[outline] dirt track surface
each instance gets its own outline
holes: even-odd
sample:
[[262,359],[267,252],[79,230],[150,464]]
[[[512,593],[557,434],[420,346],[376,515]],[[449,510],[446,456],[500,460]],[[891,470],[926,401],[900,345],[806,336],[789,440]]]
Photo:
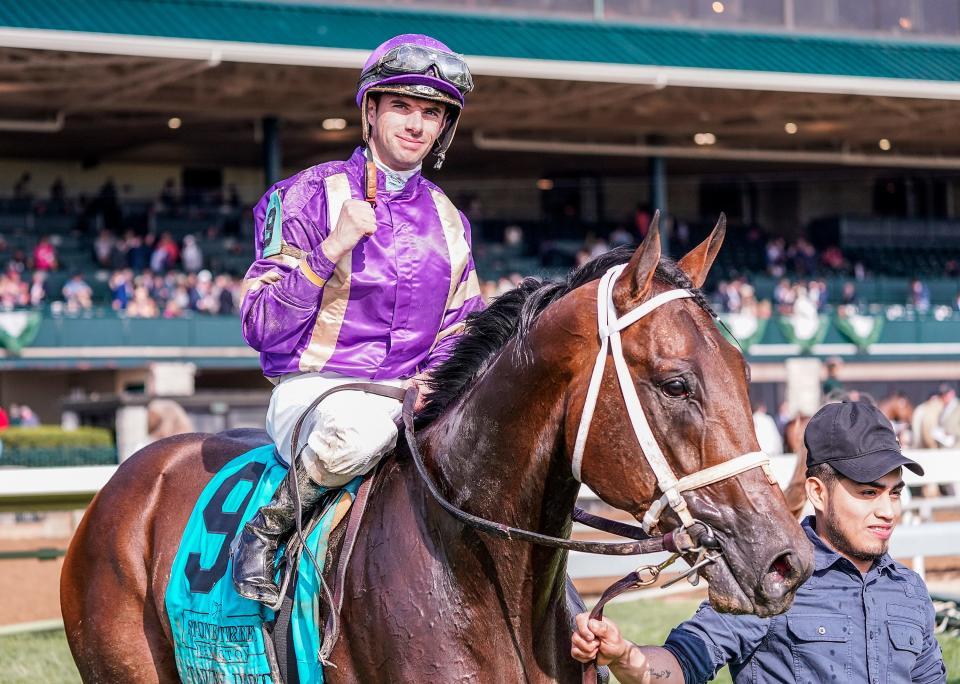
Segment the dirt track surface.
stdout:
[[[34,559],[14,560],[0,560],[0,585],[3,589],[3,599],[0,603],[0,625],[4,625],[60,618],[59,597],[59,577],[63,562],[62,558],[50,561],[42,561]],[[0,540],[0,551],[31,550],[46,547],[65,549],[69,543],[69,538],[39,538],[23,540]]]

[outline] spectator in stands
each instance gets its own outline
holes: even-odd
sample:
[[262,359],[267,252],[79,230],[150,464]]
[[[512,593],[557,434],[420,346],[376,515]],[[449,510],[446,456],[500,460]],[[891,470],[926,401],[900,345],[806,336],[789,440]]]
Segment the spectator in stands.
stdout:
[[605,239],[591,234],[587,236],[586,245],[590,252],[591,259],[595,258],[604,254],[610,250],[610,246]]
[[48,235],[42,235],[39,240],[33,251],[33,268],[37,270],[46,271],[58,270],[58,263],[56,251]]
[[844,270],[847,266],[842,252],[839,247],[831,244],[821,255],[821,263],[828,269],[836,272]]
[[156,318],[159,314],[158,308],[156,303],[150,296],[148,289],[144,285],[139,285],[134,288],[133,296],[126,309],[127,316],[134,318]]
[[630,233],[623,225],[618,225],[611,233],[609,237],[609,243],[611,248],[636,244],[635,238]]
[[782,315],[791,315],[796,298],[796,292],[789,280],[781,277],[774,289],[773,296],[775,308],[778,313]]
[[846,307],[852,307],[855,311],[859,306],[857,292],[855,283],[851,281],[845,281],[843,287],[841,297],[841,304]]
[[799,238],[787,251],[787,255],[793,265],[795,272],[801,275],[814,275],[816,271],[817,261],[816,251],[813,245],[804,238]]
[[122,214],[119,203],[117,189],[113,178],[109,176],[99,190],[95,204],[97,208],[97,212],[103,216],[104,224],[106,228],[112,231],[120,229]]
[[24,172],[15,184],[13,188],[13,199],[17,201],[16,206],[25,208],[29,208],[29,203],[33,198],[33,192],[30,186],[32,178],[30,172]]
[[0,309],[9,310],[29,305],[29,290],[27,284],[22,281],[20,272],[9,270],[0,277]]
[[138,273],[148,268],[150,264],[150,260],[153,250],[154,238],[153,234],[147,234],[144,238],[132,233],[128,233],[127,248],[128,263],[127,264],[134,273]]
[[181,257],[183,270],[188,273],[195,273],[199,271],[203,268],[203,254],[193,235],[188,235],[184,237],[184,242]]
[[930,308],[930,292],[928,286],[919,279],[916,278],[912,280],[910,287],[909,302],[917,312],[922,314],[928,312]]
[[171,296],[171,286],[175,281],[173,274],[162,275],[145,273],[143,276],[143,284],[147,289],[151,298],[156,302],[158,309],[164,309]]
[[103,229],[94,241],[93,248],[95,259],[98,265],[104,268],[110,268],[113,263],[113,258],[114,246],[116,241],[114,235],[109,230]]
[[172,251],[167,244],[168,234],[164,234],[155,244],[150,259],[150,270],[156,273],[164,273],[175,266],[175,262],[172,258]]
[[784,238],[776,238],[767,242],[765,253],[767,269],[768,273],[775,277],[782,277],[785,273],[786,251]]
[[132,296],[132,284],[131,279],[127,270],[117,270],[112,273],[108,282],[111,295],[111,302],[112,308],[116,311],[125,311]]
[[861,261],[856,261],[853,268],[854,274],[854,278],[859,282],[863,282],[866,278],[866,269],[864,265]]
[[215,288],[217,299],[217,314],[223,316],[230,315],[234,315],[236,311],[235,290],[232,278],[228,274],[217,275],[215,282]]
[[808,292],[808,296],[816,308],[817,312],[821,312],[826,309],[828,302],[827,286],[825,281],[821,280],[812,280],[807,284]]
[[10,422],[8,414],[6,410],[0,405],[0,431],[6,430],[10,426]]
[[36,271],[32,274],[29,292],[29,305],[36,308],[42,307],[45,302],[47,296],[46,287],[47,272],[41,271]]
[[25,252],[21,249],[16,249],[8,262],[6,270],[21,273],[25,272],[28,267],[27,258]]
[[651,216],[649,205],[645,204],[637,204],[634,213],[634,227],[641,242],[645,238],[650,226]]
[[590,251],[585,248],[580,248],[576,253],[574,257],[574,267],[578,268],[584,265],[590,261],[592,257],[591,256]]
[[184,316],[184,308],[181,306],[177,297],[171,297],[163,308],[163,317],[167,319],[174,318],[178,318]]
[[194,287],[190,294],[191,309],[197,312],[211,314],[216,313],[217,305],[217,299],[214,295],[213,289],[212,274],[207,270],[202,270],[196,275]]
[[61,177],[57,177],[51,185],[49,193],[49,197],[50,211],[56,213],[63,213],[66,211],[67,201],[65,186]]
[[85,281],[82,273],[78,272],[72,275],[62,289],[62,293],[66,304],[66,309],[68,313],[76,313],[80,311],[89,311],[92,307],[92,291],[89,285]]
[[169,213],[173,213],[179,207],[179,199],[177,195],[176,184],[174,178],[168,178],[165,182],[161,190],[158,200],[160,212]]

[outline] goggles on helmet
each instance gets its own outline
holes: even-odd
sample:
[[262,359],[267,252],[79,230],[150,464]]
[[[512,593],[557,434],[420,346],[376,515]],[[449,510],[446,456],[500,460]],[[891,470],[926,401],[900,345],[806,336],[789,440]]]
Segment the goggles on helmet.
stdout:
[[402,44],[388,51],[371,67],[362,73],[360,79],[360,86],[384,76],[410,74],[426,74],[431,68],[435,69],[440,78],[458,89],[462,95],[470,92],[474,86],[470,72],[462,57],[433,48],[412,44]]

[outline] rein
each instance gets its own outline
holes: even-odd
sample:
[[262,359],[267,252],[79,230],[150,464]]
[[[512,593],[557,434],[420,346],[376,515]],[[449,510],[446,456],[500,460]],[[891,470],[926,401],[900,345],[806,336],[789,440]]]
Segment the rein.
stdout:
[[414,426],[414,408],[418,393],[417,388],[409,388],[404,398],[402,414],[407,446],[419,476],[436,502],[453,517],[467,526],[501,539],[523,541],[543,546],[587,553],[610,555],[637,555],[668,551],[675,553],[683,553],[699,549],[699,545],[685,528],[657,537],[649,536],[637,527],[604,519],[577,509],[574,517],[585,524],[609,531],[622,530],[628,533],[621,535],[639,540],[632,542],[600,542],[580,541],[546,535],[496,522],[468,513],[448,501],[437,488],[425,465],[417,444]]

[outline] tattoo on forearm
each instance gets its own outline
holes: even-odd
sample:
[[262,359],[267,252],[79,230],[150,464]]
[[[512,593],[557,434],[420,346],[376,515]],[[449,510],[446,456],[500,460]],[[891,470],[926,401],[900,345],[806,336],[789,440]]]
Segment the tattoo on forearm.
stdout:
[[672,672],[668,669],[664,669],[659,671],[650,671],[650,676],[654,679],[667,679],[671,676]]

